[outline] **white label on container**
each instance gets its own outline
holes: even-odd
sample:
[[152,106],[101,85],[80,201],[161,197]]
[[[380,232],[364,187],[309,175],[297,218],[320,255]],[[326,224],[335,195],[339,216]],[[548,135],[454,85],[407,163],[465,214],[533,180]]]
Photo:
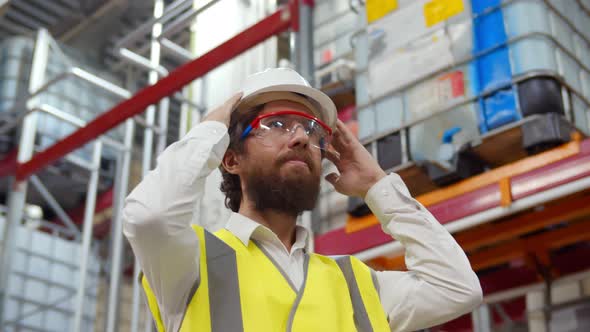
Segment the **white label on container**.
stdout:
[[439,110],[451,101],[465,96],[465,73],[461,70],[457,70],[442,75],[436,78],[417,85],[408,91],[407,96],[407,106],[409,113],[409,120],[411,121],[428,115]]
[[[415,40],[425,36],[442,27],[446,19],[457,14],[463,15],[467,15],[461,0],[455,0],[446,2],[447,6],[443,6],[448,12],[441,13],[432,10],[428,11],[426,8],[440,9],[440,6],[433,6],[433,0],[414,0],[413,2],[391,13],[379,20],[369,25],[368,30],[371,41],[372,47],[371,57],[376,60],[382,56],[388,54],[401,47]],[[430,16],[437,14],[439,18],[434,18],[430,17],[431,25],[426,24],[428,20],[424,13],[430,13]],[[468,15],[464,18],[469,20]]]
[[369,67],[370,83],[370,90],[373,97],[378,97],[390,91],[394,91],[411,82],[421,79],[429,74],[437,71],[449,66],[453,63],[453,57],[450,46],[450,40],[442,30],[434,34],[418,41],[409,47],[400,48],[381,59],[371,62]]
[[390,14],[372,24],[368,28],[368,32],[371,40],[378,43],[383,46],[376,51],[372,53],[372,57],[376,60],[385,54],[389,54],[398,48],[419,37],[427,33],[430,29],[426,27],[423,17],[423,7],[426,0],[418,0],[413,3]]

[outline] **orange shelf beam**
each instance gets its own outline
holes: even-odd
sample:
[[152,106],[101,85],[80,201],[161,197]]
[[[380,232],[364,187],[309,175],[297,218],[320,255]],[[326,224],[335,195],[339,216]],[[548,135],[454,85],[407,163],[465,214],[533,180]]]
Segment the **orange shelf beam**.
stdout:
[[[527,253],[543,252],[549,249],[555,249],[573,243],[590,239],[590,222],[576,223],[570,226],[533,237],[531,241],[524,241],[515,238],[534,231],[563,222],[582,218],[590,215],[590,197],[585,196],[574,199],[563,202],[558,202],[548,206],[544,210],[531,212],[499,223],[483,225],[471,230],[456,234],[455,238],[465,252],[469,252],[485,246],[499,244],[495,248],[478,253],[470,259],[475,269],[479,269],[507,262],[514,259],[525,257]],[[368,263],[373,267],[380,270],[405,270],[404,256],[400,255],[391,258],[381,257],[372,260]]]
[[500,242],[561,222],[578,218],[590,215],[590,197],[581,197],[576,199],[570,200],[547,206],[544,210],[527,213],[510,219],[503,222],[491,224],[485,224],[471,230],[465,231],[454,235],[455,238],[465,251],[471,251],[480,247]]
[[525,258],[528,254],[540,255],[542,257],[550,250],[559,248],[576,243],[590,240],[590,221],[579,222],[563,228],[551,231],[525,239],[517,239],[490,249],[486,249],[468,256],[474,270],[479,270],[499,265],[518,258]]
[[[559,147],[553,149],[489,171],[441,189],[436,190],[432,192],[418,196],[416,199],[426,207],[439,203],[496,183],[500,186],[502,197],[502,206],[506,206],[510,205],[512,201],[511,186],[510,179],[515,176],[535,170],[548,164],[557,162],[576,155],[580,152],[580,142],[579,137],[574,137],[574,140]],[[370,215],[359,217],[348,216],[345,231],[348,233],[356,232],[380,223],[374,215]]]

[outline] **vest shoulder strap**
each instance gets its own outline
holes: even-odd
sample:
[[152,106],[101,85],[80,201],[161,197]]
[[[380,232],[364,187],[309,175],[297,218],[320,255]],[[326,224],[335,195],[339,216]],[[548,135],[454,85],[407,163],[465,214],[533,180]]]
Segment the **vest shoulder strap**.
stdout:
[[388,331],[390,330],[386,315],[382,307],[379,296],[378,287],[374,272],[365,264],[354,256],[336,256],[330,258],[334,259],[340,268],[346,280],[354,310],[354,319],[358,330],[363,332],[382,331]]

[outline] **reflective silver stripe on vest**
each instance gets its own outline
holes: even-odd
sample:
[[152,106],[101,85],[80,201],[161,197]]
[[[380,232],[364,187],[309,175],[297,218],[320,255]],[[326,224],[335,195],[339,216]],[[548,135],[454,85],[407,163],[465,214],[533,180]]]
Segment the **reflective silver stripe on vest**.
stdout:
[[232,332],[243,331],[243,323],[242,316],[236,254],[233,248],[232,248],[214,235],[205,230],[205,236],[207,267],[209,290],[209,297],[211,328],[211,332]]
[[338,265],[343,273],[347,283],[354,311],[354,319],[356,327],[359,332],[374,332],[364,304],[361,297],[360,292],[352,267],[350,256],[343,256],[335,259]]
[[297,295],[289,314],[286,331],[291,332],[295,314],[300,303],[302,299],[305,288],[308,275],[309,265],[310,256],[306,253],[304,261],[304,270],[303,283],[297,293]]

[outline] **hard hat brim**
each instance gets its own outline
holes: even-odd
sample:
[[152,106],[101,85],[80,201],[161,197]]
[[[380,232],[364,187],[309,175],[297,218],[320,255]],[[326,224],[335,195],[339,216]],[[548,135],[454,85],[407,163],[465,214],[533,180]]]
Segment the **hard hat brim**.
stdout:
[[299,94],[306,97],[318,108],[317,111],[321,120],[325,122],[329,126],[334,129],[337,117],[337,112],[335,104],[326,94],[319,90],[314,88],[301,85],[291,84],[281,84],[267,87],[254,91],[243,97],[236,107],[236,109],[242,109],[243,105],[254,106],[252,103],[259,95],[271,92],[290,92]]

